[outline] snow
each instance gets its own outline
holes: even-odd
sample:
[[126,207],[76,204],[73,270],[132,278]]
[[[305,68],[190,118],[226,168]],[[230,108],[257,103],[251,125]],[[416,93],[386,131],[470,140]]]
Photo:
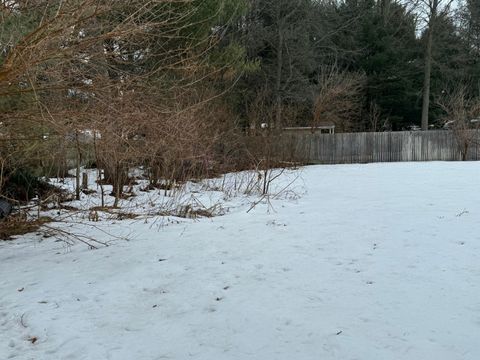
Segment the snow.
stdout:
[[[105,219],[96,226],[72,225],[102,240],[109,238],[105,233],[130,236],[130,240],[110,239],[111,246],[92,251],[82,244],[69,245],[30,234],[14,241],[0,243],[0,359],[112,359],[116,360],[169,359],[324,359],[363,359],[367,360],[402,359],[468,360],[480,359],[480,206],[478,191],[480,163],[443,163],[439,162],[307,167],[293,187],[268,203],[264,201],[250,211],[253,195],[226,196],[218,191],[202,191],[192,194],[211,204],[220,202],[229,210],[225,215],[209,219],[184,219],[157,216],[123,221]],[[288,183],[295,174],[290,172],[279,182]]]

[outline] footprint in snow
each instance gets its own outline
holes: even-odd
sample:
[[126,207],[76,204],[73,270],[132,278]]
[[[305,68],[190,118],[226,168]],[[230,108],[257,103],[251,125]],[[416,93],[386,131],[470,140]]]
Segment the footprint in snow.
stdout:
[[77,294],[72,294],[72,296],[74,300],[79,302],[81,301],[85,301],[89,300],[89,298],[83,295]]

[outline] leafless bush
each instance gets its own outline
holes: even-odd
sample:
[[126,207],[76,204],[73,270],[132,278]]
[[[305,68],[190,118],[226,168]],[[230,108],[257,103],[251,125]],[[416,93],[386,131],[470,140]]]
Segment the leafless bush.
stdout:
[[249,135],[254,135],[266,132],[266,130],[271,131],[275,128],[275,110],[274,105],[270,102],[271,94],[267,88],[262,88],[257,91],[255,98],[252,102],[248,107],[247,112],[247,117],[249,122],[248,131]]
[[[248,136],[246,140],[248,149],[247,158],[249,162],[248,168],[255,171],[256,175],[256,181],[252,183],[256,185],[250,189],[257,188],[263,196],[270,193],[270,186],[276,179],[282,175],[286,168],[294,167],[304,162],[303,154],[296,151],[297,139],[291,137],[284,133],[283,125],[276,123],[276,110],[278,110],[278,104],[274,104],[268,99],[272,98],[266,89],[260,89],[254,101],[250,104],[247,114],[249,122]],[[282,109],[283,117],[287,118],[286,123],[292,122],[295,117],[294,113],[289,112],[288,106]]]
[[[78,140],[87,132],[100,135],[95,140],[93,157],[98,166],[104,169],[104,180],[112,184],[117,203],[128,180],[127,173],[130,167],[147,165],[153,185],[162,177],[170,181],[180,181],[188,178],[207,176],[231,151],[224,140],[227,133],[226,119],[230,116],[226,108],[209,106],[208,102],[220,96],[214,91],[207,91],[201,82],[212,77],[222,69],[206,66],[205,58],[217,40],[207,35],[205,39],[190,39],[188,29],[195,26],[195,5],[188,1],[155,0],[151,1],[138,0],[130,1],[65,0],[51,1],[20,2],[15,12],[19,14],[38,14],[37,26],[26,34],[18,33],[3,45],[7,54],[0,70],[0,98],[11,104],[0,117],[2,136],[7,142],[15,136],[23,138],[36,137],[39,141],[26,143],[21,158],[35,158],[26,153],[40,152],[43,139],[47,134],[64,145],[51,149],[52,161],[58,161],[64,154],[62,165],[74,165],[77,169],[77,199],[79,195],[79,167],[85,164],[89,150],[84,141]],[[7,148],[1,162],[12,162],[12,150]],[[25,104],[23,112],[18,111],[18,103]],[[227,124],[232,138],[232,125]],[[15,17],[10,10],[6,16]]]
[[456,139],[462,156],[462,160],[467,160],[468,152],[470,147],[478,142],[478,132],[472,130],[478,130],[480,126],[480,98],[469,95],[465,85],[459,85],[449,93],[445,94],[442,98],[437,101],[438,104],[445,113],[444,120],[446,127],[452,130]]
[[317,126],[323,123],[333,123],[341,131],[348,131],[355,128],[362,105],[362,93],[365,81],[365,77],[363,74],[344,71],[335,66],[323,67],[318,78],[318,89],[315,95],[314,112],[312,127]]

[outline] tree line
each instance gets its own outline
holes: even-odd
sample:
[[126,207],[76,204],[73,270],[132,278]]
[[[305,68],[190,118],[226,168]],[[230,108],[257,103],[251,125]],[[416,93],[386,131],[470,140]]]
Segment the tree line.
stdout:
[[24,170],[36,176],[64,173],[74,165],[79,179],[80,166],[88,161],[102,169],[101,180],[112,184],[117,199],[128,182],[128,167],[143,165],[154,187],[162,179],[181,179],[246,167],[248,160],[258,164],[263,161],[247,146],[246,135],[258,133],[259,129],[280,130],[284,127],[335,124],[337,131],[383,131],[442,127],[447,119],[471,120],[478,116],[476,99],[480,96],[480,0],[465,0],[459,4],[448,0],[70,0],[0,0],[0,192],[11,197],[19,191],[9,185],[9,179],[26,177]]
[[306,126],[320,122],[334,122],[340,131],[365,131],[404,130],[417,126],[441,128],[444,121],[444,113],[440,104],[444,97],[462,86],[470,97],[479,97],[480,77],[478,42],[480,35],[480,0],[469,0],[459,4],[446,0],[397,1],[393,0],[354,0],[332,1],[282,0],[257,0],[253,2],[242,26],[244,46],[249,60],[258,62],[258,71],[244,76],[238,90],[242,94],[244,117],[252,125],[248,110],[259,98],[270,107],[267,112],[272,115],[272,122]]

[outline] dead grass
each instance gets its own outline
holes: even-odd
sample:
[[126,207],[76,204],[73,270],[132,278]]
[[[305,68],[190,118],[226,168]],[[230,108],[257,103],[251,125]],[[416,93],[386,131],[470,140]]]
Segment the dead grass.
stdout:
[[38,231],[40,227],[53,221],[50,217],[42,217],[38,219],[32,220],[27,220],[23,217],[18,215],[13,215],[6,219],[0,221],[0,240],[12,240],[16,236],[18,236],[33,232]]

